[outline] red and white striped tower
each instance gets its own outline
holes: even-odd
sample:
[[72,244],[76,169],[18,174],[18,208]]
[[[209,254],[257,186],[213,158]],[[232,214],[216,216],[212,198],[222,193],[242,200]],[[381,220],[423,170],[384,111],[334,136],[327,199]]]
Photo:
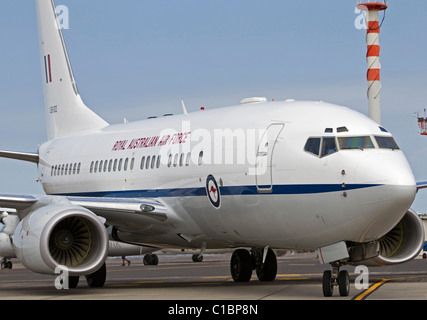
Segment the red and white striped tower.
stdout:
[[367,57],[368,69],[367,73],[368,87],[369,113],[370,118],[380,124],[381,122],[381,109],[380,94],[381,90],[380,75],[380,71],[381,67],[379,59],[380,48],[379,41],[380,26],[379,23],[379,11],[387,10],[387,5],[378,1],[374,2],[368,0],[363,3],[358,3],[357,9],[366,11],[367,34],[366,38],[367,46]]

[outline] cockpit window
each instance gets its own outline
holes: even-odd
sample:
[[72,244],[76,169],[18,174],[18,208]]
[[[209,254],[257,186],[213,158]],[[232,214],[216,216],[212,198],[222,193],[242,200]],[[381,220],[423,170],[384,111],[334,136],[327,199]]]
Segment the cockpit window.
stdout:
[[323,157],[338,151],[335,140],[335,137],[313,137],[308,139],[305,145],[304,150],[316,156],[318,156]]
[[360,136],[358,137],[338,137],[338,142],[340,150],[341,149],[358,149],[375,148],[374,144],[369,136]]
[[321,138],[309,138],[306,143],[304,150],[317,156],[319,155],[320,146]]
[[323,139],[322,148],[321,157],[328,155],[337,151],[338,151],[337,146],[336,148],[335,138],[333,137],[324,137]]
[[375,138],[378,144],[379,148],[388,149],[399,149],[399,148],[393,137],[377,136],[375,136]]

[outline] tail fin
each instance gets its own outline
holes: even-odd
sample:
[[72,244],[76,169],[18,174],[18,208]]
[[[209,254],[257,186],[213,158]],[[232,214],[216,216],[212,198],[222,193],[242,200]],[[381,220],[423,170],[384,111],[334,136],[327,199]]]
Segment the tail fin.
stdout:
[[109,125],[107,123],[84,104],[78,92],[59,22],[53,0],[36,0],[41,60],[43,79],[46,118],[48,139],[52,139],[75,133],[82,130],[99,129]]

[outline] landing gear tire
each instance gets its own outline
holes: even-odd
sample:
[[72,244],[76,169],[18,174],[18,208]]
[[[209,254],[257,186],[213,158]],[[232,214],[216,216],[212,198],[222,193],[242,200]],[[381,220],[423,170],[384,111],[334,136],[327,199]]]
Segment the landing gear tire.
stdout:
[[348,272],[345,270],[339,271],[340,264],[333,264],[333,271],[328,270],[324,271],[322,281],[322,285],[323,293],[325,297],[329,297],[333,296],[334,286],[338,286],[340,296],[348,296],[350,291],[350,281]]
[[339,272],[338,280],[338,284],[340,295],[341,296],[348,296],[350,291],[350,281],[348,272],[345,270],[343,270]]
[[276,278],[277,270],[277,261],[276,256],[273,250],[269,249],[265,259],[264,263],[260,264],[256,269],[257,276],[260,281],[272,281]]
[[322,285],[323,293],[325,297],[331,297],[333,294],[333,287],[332,272],[329,270],[327,270],[323,272]]
[[70,289],[76,288],[78,286],[79,280],[80,277],[78,276],[69,276],[68,279],[68,285]]
[[193,254],[192,257],[192,261],[195,262],[202,262],[203,260],[203,256],[199,256],[199,254]]
[[146,254],[143,259],[144,266],[145,265],[158,265],[158,256],[154,254]]
[[250,254],[247,250],[243,249],[239,249],[234,251],[231,258],[230,269],[232,277],[235,282],[248,282],[252,275],[252,258]]
[[5,259],[3,259],[1,263],[1,269],[12,269],[13,266],[12,262]]
[[103,287],[105,283],[106,279],[106,267],[105,262],[100,269],[95,272],[91,274],[86,276],[86,280],[89,287]]

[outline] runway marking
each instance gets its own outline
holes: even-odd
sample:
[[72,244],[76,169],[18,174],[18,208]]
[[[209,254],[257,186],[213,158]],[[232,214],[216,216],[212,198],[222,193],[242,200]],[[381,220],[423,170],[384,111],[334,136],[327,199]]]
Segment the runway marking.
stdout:
[[369,288],[365,290],[360,294],[356,296],[352,299],[355,300],[363,300],[365,299],[376,290],[377,290],[384,284],[388,281],[392,280],[390,279],[383,279],[373,285]]

